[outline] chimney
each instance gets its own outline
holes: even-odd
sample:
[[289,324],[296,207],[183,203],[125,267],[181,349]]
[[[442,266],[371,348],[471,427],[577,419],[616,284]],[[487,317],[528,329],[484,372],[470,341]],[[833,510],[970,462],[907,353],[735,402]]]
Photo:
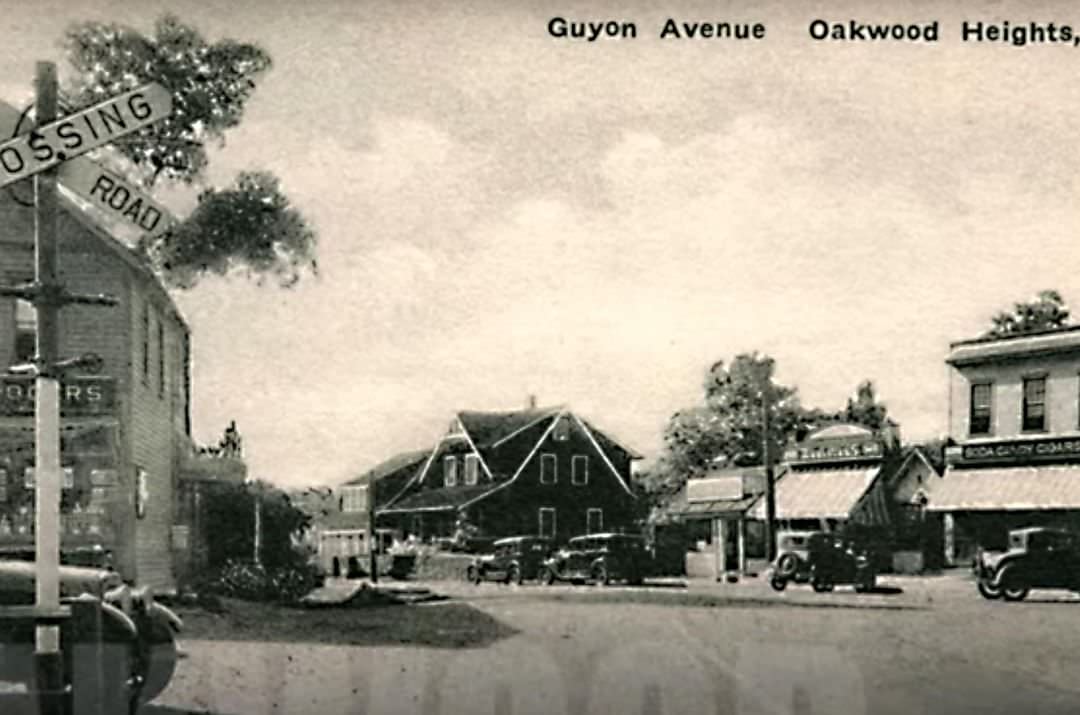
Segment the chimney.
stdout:
[[537,407],[537,399],[535,394],[529,394],[527,401],[527,408],[534,411]]

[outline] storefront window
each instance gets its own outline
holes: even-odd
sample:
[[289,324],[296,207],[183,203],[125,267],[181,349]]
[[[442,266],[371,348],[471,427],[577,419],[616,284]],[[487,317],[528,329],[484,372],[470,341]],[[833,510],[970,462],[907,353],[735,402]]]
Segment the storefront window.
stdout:
[[1024,431],[1045,431],[1045,396],[1046,382],[1044,376],[1036,378],[1028,378],[1023,381],[1023,413],[1022,418]]
[[971,404],[969,423],[969,430],[971,435],[990,434],[992,422],[992,383],[976,383],[971,386]]

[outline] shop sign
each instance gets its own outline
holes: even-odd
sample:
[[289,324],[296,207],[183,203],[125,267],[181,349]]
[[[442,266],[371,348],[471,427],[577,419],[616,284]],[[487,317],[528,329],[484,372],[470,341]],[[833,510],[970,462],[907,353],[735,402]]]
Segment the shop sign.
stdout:
[[962,447],[961,460],[968,463],[991,464],[1005,463],[1018,464],[1037,462],[1063,462],[1080,460],[1080,438],[1055,438],[1031,440],[1024,440],[966,445]]
[[[65,417],[86,416],[110,416],[114,414],[115,406],[115,381],[112,377],[90,376],[81,377],[69,376],[63,378],[60,389],[61,415]],[[33,378],[21,376],[2,376],[0,380],[0,417],[33,416],[35,409],[35,382]]]
[[785,450],[784,458],[788,462],[828,461],[881,458],[883,454],[882,444],[876,440],[868,440],[856,442],[831,443],[823,441],[819,443],[809,442]]
[[708,502],[724,500],[740,500],[744,495],[744,487],[742,475],[731,475],[729,476],[691,479],[687,481],[687,500],[692,503],[699,502]]

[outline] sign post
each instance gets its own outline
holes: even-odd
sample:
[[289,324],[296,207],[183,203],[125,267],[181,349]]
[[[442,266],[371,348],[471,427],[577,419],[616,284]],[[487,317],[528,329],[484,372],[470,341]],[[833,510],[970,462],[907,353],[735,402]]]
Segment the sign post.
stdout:
[[[58,93],[56,67],[53,62],[38,62],[35,77],[36,109],[35,128],[0,145],[0,188],[32,176],[34,185],[35,281],[15,287],[0,287],[0,296],[20,298],[34,304],[37,320],[35,357],[32,365],[12,367],[11,371],[34,376],[35,454],[35,669],[40,710],[43,715],[64,715],[68,701],[63,657],[60,651],[60,624],[70,615],[60,605],[60,502],[62,474],[60,449],[60,380],[65,370],[100,364],[100,359],[82,358],[58,360],[58,312],[66,304],[115,305],[115,299],[99,295],[69,294],[58,281],[57,243],[58,209],[57,175],[60,164],[171,114],[171,94],[158,84],[145,85],[58,120]],[[117,200],[117,190],[94,177],[94,182],[104,202],[114,209],[123,204],[122,215],[141,226],[153,222],[150,206]]]

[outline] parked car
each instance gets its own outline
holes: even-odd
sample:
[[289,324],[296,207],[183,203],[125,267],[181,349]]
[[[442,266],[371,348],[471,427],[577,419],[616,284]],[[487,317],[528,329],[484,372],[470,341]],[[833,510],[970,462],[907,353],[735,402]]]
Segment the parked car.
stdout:
[[536,536],[518,536],[496,540],[493,545],[493,552],[476,558],[467,568],[467,580],[474,583],[490,580],[519,584],[526,580],[536,579],[544,560],[550,555],[552,548],[551,542],[547,538]]
[[978,591],[986,598],[992,600],[1002,598],[1007,601],[1019,601],[1025,599],[1031,588],[1062,589],[1080,592],[1080,536],[1065,529],[1042,527],[1029,527],[1010,531],[1008,537],[1008,549],[1004,551],[979,551],[975,560],[974,569]]
[[[61,605],[77,600],[91,598],[102,608],[102,636],[107,655],[100,664],[105,680],[101,687],[109,700],[107,712],[133,713],[139,705],[150,702],[164,691],[172,678],[179,655],[175,638],[182,628],[182,621],[174,612],[154,599],[148,590],[134,588],[124,582],[118,573],[105,569],[64,566],[60,569]],[[35,691],[34,661],[35,625],[31,617],[4,620],[0,632],[0,682],[22,685],[27,693]],[[34,605],[36,564],[26,561],[0,561],[0,607]],[[61,647],[64,652],[76,653],[73,648],[86,636],[69,618],[61,624]],[[77,659],[72,665],[77,670],[90,664]],[[70,684],[70,671],[65,674]]]
[[540,576],[541,582],[549,585],[557,581],[591,581],[600,585],[606,585],[613,581],[623,580],[632,585],[640,585],[651,570],[651,554],[644,539],[640,536],[621,534],[607,533],[573,537],[569,540],[566,547],[545,561]]
[[774,589],[779,591],[784,590],[789,582],[806,583],[810,581],[809,542],[811,537],[822,532],[808,531],[783,531],[778,533],[777,538],[778,545],[776,561],[772,568],[770,576],[770,583]]
[[806,540],[806,555],[799,568],[790,579],[785,577],[779,568],[779,561],[770,578],[770,583],[775,590],[783,590],[790,580],[797,581],[801,578],[809,582],[816,592],[831,592],[837,584],[852,584],[857,592],[871,591],[876,586],[876,573],[866,548],[851,538],[833,533],[817,532],[809,535]]

